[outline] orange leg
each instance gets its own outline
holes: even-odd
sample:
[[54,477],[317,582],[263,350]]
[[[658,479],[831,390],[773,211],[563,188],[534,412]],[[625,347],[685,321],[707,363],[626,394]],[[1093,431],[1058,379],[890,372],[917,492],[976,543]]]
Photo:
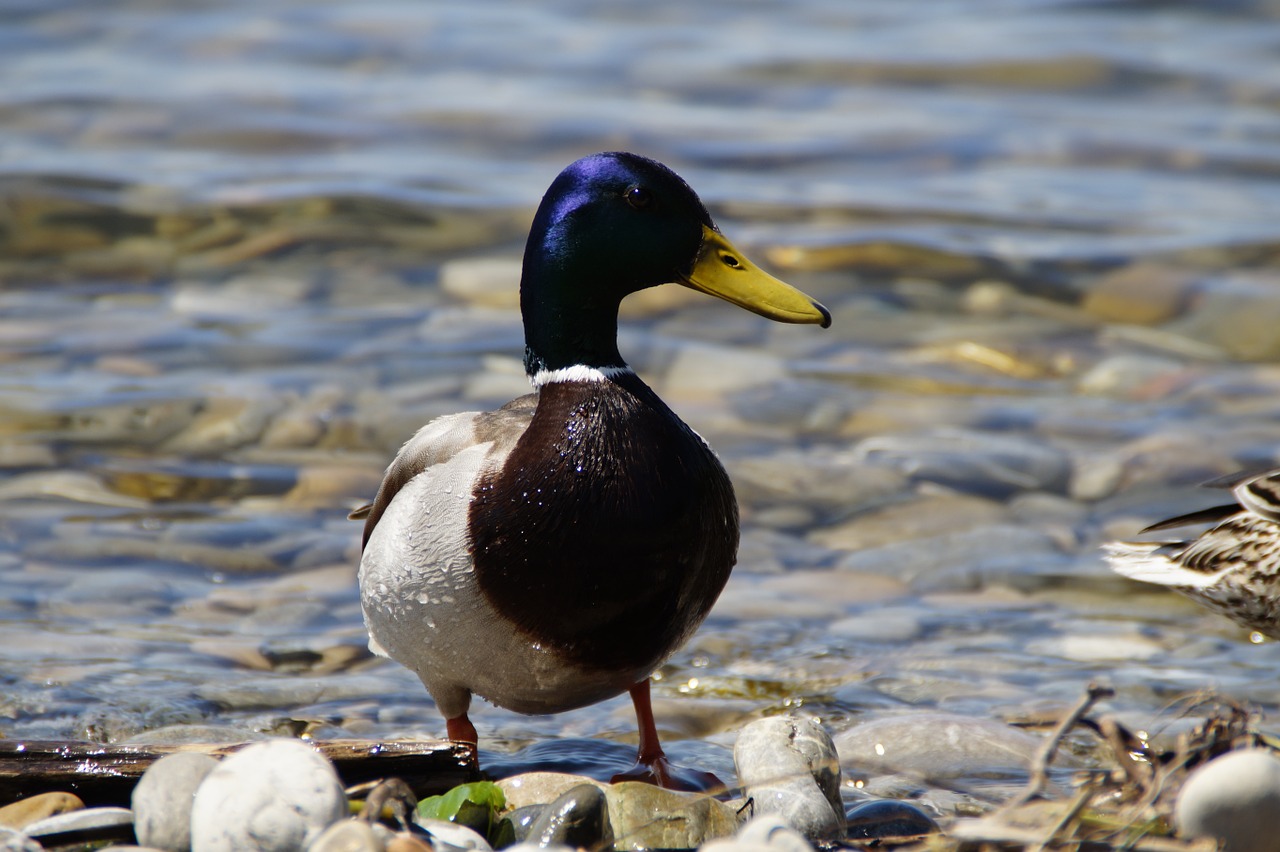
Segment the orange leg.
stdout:
[[478,733],[465,712],[461,715],[446,720],[447,735],[450,740],[468,743],[474,745],[478,745]]
[[725,785],[711,773],[679,766],[670,762],[661,747],[651,706],[650,681],[647,679],[632,686],[629,691],[635,708],[639,732],[639,746],[636,765],[631,769],[614,776],[611,782],[634,781],[649,783],[667,789],[701,792],[725,789]]

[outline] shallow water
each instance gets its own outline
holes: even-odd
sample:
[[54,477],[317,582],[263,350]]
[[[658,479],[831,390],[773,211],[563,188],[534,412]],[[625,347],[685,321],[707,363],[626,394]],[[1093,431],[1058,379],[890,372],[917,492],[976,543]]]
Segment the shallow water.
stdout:
[[[1172,596],[1118,579],[1100,563],[1097,543],[1216,499],[1193,485],[1223,472],[1280,458],[1280,25],[1275,4],[943,3],[648,4],[639,12],[588,3],[276,3],[10,3],[0,14],[0,469],[0,733],[26,738],[240,738],[249,731],[371,737],[439,735],[443,726],[413,675],[366,652],[354,579],[360,529],[344,513],[370,498],[389,456],[421,423],[438,414],[499,404],[526,389],[514,297],[520,250],[534,203],[563,164],[594,149],[633,149],[673,164],[705,198],[725,233],[834,311],[831,330],[779,326],[672,286],[632,298],[620,340],[624,355],[721,454],[738,487],[745,529],[738,571],[709,623],[659,674],[655,703],[674,752],[728,774],[733,731],[758,715],[801,709],[838,730],[921,708],[1033,724],[1074,701],[1091,678],[1117,687],[1105,710],[1157,731],[1176,697],[1208,686],[1275,712],[1280,656],[1230,624]],[[634,728],[627,700],[620,699],[555,718],[525,718],[479,704],[475,718],[496,770],[557,764],[607,776]]]

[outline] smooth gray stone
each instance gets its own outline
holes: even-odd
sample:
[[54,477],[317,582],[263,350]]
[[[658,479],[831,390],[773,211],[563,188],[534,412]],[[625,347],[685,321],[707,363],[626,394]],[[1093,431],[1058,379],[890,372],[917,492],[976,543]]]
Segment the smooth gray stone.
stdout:
[[789,825],[778,814],[761,814],[748,821],[740,828],[735,837],[737,843],[759,844],[778,852],[812,852],[813,847],[804,836]]
[[523,843],[529,835],[532,826],[548,806],[544,804],[532,804],[517,808],[507,815],[513,827],[517,843]]
[[66,832],[127,826],[133,823],[134,815],[130,809],[116,807],[98,807],[69,812],[48,817],[26,826],[23,830],[27,836],[34,838]]
[[217,767],[218,761],[206,754],[187,752],[166,755],[155,762],[145,772],[134,789],[131,800],[135,821],[135,835],[140,844],[174,852],[184,852],[191,847],[191,814],[196,791],[207,775]]
[[628,781],[610,785],[604,790],[609,806],[609,817],[615,837],[614,848],[618,852],[634,852],[653,849],[694,849],[715,838],[731,836],[738,828],[737,812],[724,803],[705,795],[675,792],[640,782]]
[[598,786],[583,784],[570,789],[547,806],[529,828],[525,841],[542,847],[565,845],[576,848],[605,848],[612,845],[613,835],[605,794]]
[[[902,774],[925,779],[952,779],[964,777],[1023,777],[1042,743],[1042,739],[997,721],[946,713],[922,712],[882,718],[859,725],[837,735],[836,740],[842,762],[848,769],[890,774]],[[1077,762],[1070,756],[1059,754],[1054,766],[1070,766]]]
[[226,725],[176,724],[141,732],[122,741],[126,744],[153,745],[179,745],[193,743],[238,743],[270,739],[270,736],[257,731]]
[[43,847],[36,841],[32,839],[22,832],[8,827],[0,827],[0,852],[42,852]]
[[1223,842],[1224,852],[1274,852],[1280,834],[1280,761],[1266,749],[1247,749],[1226,753],[1191,772],[1178,795],[1173,819],[1181,837],[1214,837]]
[[1071,472],[1070,457],[1062,450],[1025,437],[1002,432],[994,434],[969,429],[941,428],[930,434],[880,436],[866,439],[855,448],[855,457],[862,461],[889,465],[916,479],[941,483],[971,493],[975,492],[998,499],[1005,499],[1024,491],[1045,491],[1053,493],[1065,493]]
[[739,778],[754,801],[757,814],[777,814],[788,825],[809,839],[825,839],[839,837],[843,831],[843,807],[840,797],[840,766],[837,753],[829,735],[817,721],[791,716],[757,719],[742,730],[735,744],[734,755]]
[[306,852],[383,852],[384,844],[377,834],[373,825],[362,819],[347,819],[330,826],[307,847]]
[[275,739],[252,744],[226,758],[207,776],[196,792],[191,822],[192,852],[292,852],[305,847],[329,826],[348,816],[348,805],[342,785],[328,760],[299,740]]

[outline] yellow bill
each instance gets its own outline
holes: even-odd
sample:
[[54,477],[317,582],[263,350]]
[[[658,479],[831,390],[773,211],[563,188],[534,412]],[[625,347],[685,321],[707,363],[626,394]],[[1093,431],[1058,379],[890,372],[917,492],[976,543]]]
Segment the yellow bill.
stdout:
[[821,304],[797,289],[763,271],[752,263],[721,234],[704,225],[702,244],[691,271],[678,283],[730,302],[767,318],[785,323],[818,324],[825,329],[831,325],[831,313]]

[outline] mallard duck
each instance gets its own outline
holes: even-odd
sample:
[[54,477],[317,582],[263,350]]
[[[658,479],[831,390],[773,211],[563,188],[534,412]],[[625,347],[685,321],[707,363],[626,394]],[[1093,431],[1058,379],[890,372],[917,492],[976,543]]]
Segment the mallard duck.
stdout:
[[1235,474],[1208,482],[1205,486],[1231,489],[1236,501],[1161,521],[1144,529],[1143,533],[1196,524],[1214,524],[1206,531],[1191,539],[1151,542],[1114,542],[1104,545],[1107,560],[1115,571],[1132,579],[1164,585],[1199,602],[1247,628],[1274,639],[1280,639],[1280,468],[1257,472]]
[[366,520],[359,583],[371,648],[416,672],[443,715],[449,738],[475,744],[479,738],[467,714],[473,694],[525,715],[564,712],[630,691],[640,730],[636,769],[619,775],[671,787],[705,788],[715,778],[668,763],[659,742],[649,699],[649,677],[701,624],[730,576],[739,540],[738,512],[731,481],[714,453],[623,360],[616,343],[619,304],[627,294],[668,282],[680,283],[781,322],[830,325],[830,313],[818,302],[755,267],[722,235],[694,191],[668,167],[639,155],[615,152],[590,155],[567,166],[552,183],[534,217],[524,254],[520,298],[526,343],[524,364],[535,391],[494,411],[452,414],[431,421],[408,441],[390,465],[373,503],[352,515]]

